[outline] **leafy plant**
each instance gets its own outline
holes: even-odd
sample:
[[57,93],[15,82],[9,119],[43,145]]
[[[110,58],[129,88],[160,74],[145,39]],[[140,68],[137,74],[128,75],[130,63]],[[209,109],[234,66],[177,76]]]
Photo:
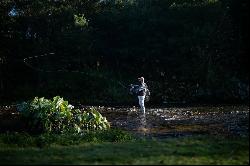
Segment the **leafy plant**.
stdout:
[[78,26],[82,27],[87,26],[88,26],[88,22],[84,15],[85,14],[83,14],[79,16],[75,15],[74,16],[75,25]]
[[97,111],[93,108],[90,108],[89,110],[82,112],[79,110],[74,111],[76,112],[76,113],[74,117],[74,128],[78,133],[83,131],[86,130],[101,130],[105,129],[110,128],[110,125],[106,118],[104,117]]
[[30,102],[23,102],[18,108],[22,115],[28,122],[28,127],[33,131],[38,131],[52,133],[67,133],[71,132],[76,133],[82,133],[89,130],[104,130],[110,128],[110,125],[106,118],[102,116],[99,112],[92,108],[82,112],[82,111],[78,109],[74,109],[74,106],[70,105],[69,103],[59,96],[57,96],[52,99],[54,100],[45,99],[44,97],[40,98],[36,97]]

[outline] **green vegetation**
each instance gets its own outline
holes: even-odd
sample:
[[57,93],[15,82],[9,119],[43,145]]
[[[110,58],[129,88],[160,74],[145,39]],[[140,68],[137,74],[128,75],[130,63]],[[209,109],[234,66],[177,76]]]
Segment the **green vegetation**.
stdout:
[[[11,104],[23,102],[18,109],[19,113],[15,114],[15,108],[9,112],[4,109],[1,119],[3,126],[0,131],[16,131],[17,125],[21,125],[18,131],[28,128],[27,133],[0,133],[0,164],[249,164],[249,139],[244,137],[232,138],[207,136],[175,138],[160,140],[150,140],[140,139],[129,133],[118,129],[111,129],[108,121],[96,109],[77,110],[60,96],[67,98],[71,103],[76,104],[96,105],[125,104],[135,102],[134,98],[128,94],[128,90],[125,86],[135,82],[139,76],[143,76],[152,93],[149,104],[180,103],[249,103],[249,46],[249,23],[248,0],[0,0],[0,104]],[[189,129],[188,125],[180,128]],[[20,113],[23,119],[18,118]],[[34,96],[45,96],[40,98]]]
[[36,97],[31,101],[27,102],[23,102],[18,108],[24,120],[28,122],[27,127],[32,131],[40,132],[57,133],[65,133],[69,132],[78,133],[83,133],[89,130],[105,130],[111,127],[110,126],[109,122],[97,111],[93,108],[88,109],[90,110],[81,111],[78,109],[72,109],[75,108],[62,98],[59,96],[55,96],[57,97],[53,97],[53,100],[46,99],[43,97],[40,98]]
[[[78,101],[90,104],[104,104],[131,103],[131,99],[126,90],[121,88],[118,81],[122,81],[126,85],[135,81],[137,77],[143,75],[152,91],[151,103],[160,104],[164,102],[225,102],[249,102],[249,61],[248,54],[249,28],[248,0],[107,0],[103,1],[95,0],[27,0],[23,1],[9,0],[0,0],[0,19],[0,102],[7,102],[19,101],[29,99],[35,96],[44,96],[48,98],[58,95],[63,96],[72,101]],[[24,57],[29,65],[23,63]]]
[[[210,136],[199,136],[176,138],[172,138],[161,140],[148,140],[136,138],[125,132],[118,130],[114,131],[109,130],[100,135],[95,135],[95,134],[83,136],[67,136],[45,135],[36,137],[32,137],[28,135],[12,134],[0,134],[0,164],[185,164],[183,165],[191,164],[222,164],[245,165],[249,164],[249,139],[240,137],[238,138],[226,138]],[[117,133],[121,137],[116,137]],[[43,143],[42,147],[39,143]]]
[[136,137],[128,132],[124,131],[120,129],[107,129],[109,130],[101,131],[87,131],[84,133],[76,133],[74,134],[70,133],[62,134],[53,134],[49,133],[39,134],[32,134],[26,133],[10,132],[2,133],[1,135],[1,139],[0,143],[1,147],[14,147],[18,148],[19,147],[38,147],[42,148],[45,147],[49,147],[55,144],[60,145],[66,146],[67,145],[78,145],[84,143],[89,143],[116,142],[120,142],[131,141],[136,139]]

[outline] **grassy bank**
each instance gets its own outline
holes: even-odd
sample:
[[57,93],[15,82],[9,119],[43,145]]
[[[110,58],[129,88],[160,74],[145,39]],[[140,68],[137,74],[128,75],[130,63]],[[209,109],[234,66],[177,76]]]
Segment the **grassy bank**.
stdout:
[[160,140],[148,140],[134,137],[128,133],[118,130],[111,131],[108,131],[106,134],[100,133],[95,134],[91,133],[84,136],[71,136],[67,135],[63,136],[53,135],[49,135],[31,136],[27,134],[0,134],[0,164],[238,164],[242,165],[249,164],[249,142],[248,138],[226,138],[210,136],[198,136],[178,138],[171,138]]

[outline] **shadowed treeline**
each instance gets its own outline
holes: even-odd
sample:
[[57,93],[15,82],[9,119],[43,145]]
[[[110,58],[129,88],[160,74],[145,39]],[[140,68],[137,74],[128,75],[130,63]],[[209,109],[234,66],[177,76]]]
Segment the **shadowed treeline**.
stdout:
[[[111,103],[128,103],[134,101],[133,97],[128,94],[127,90],[120,86],[120,82],[126,85],[136,81],[137,77],[143,75],[152,92],[151,103],[160,104],[168,102],[205,103],[217,102],[222,103],[240,103],[249,101],[249,93],[248,51],[247,44],[249,40],[249,14],[247,10],[248,5],[247,0],[112,0],[101,1],[95,0],[28,0],[24,1],[2,0],[0,6],[0,102],[16,101],[33,98],[35,96],[42,96],[49,97],[59,95],[72,100],[90,104]],[[27,58],[26,65],[23,58]],[[39,56],[47,53],[47,56]]]

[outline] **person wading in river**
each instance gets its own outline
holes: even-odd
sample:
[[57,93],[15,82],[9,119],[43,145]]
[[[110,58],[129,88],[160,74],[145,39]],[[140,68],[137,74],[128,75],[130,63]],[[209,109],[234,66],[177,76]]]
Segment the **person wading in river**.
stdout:
[[131,86],[130,92],[133,94],[137,95],[139,103],[140,109],[143,114],[145,114],[145,107],[144,103],[145,101],[145,97],[147,93],[150,93],[148,89],[147,85],[144,81],[144,77],[140,77],[138,78],[139,84],[140,85],[135,85],[131,84],[130,86]]

